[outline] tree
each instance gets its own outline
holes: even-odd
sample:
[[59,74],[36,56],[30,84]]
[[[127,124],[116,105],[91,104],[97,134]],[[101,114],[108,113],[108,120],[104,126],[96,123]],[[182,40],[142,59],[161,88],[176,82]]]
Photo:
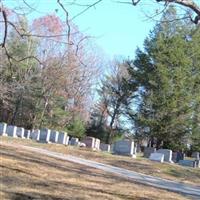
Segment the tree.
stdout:
[[[164,3],[164,6],[167,7],[167,6],[172,4],[173,3],[177,5],[181,5],[184,8],[186,8],[190,10],[191,11],[188,17],[188,19],[189,17],[194,24],[199,24],[200,22],[200,7],[196,2],[195,4],[195,0],[156,0],[154,1],[160,3]],[[139,3],[145,0],[132,0],[131,4],[132,3],[135,6]],[[193,14],[197,14],[196,15],[193,20],[192,15]],[[179,18],[178,17],[176,18],[175,19],[175,20]],[[192,14],[191,13],[192,11]]]
[[[132,89],[131,91],[127,82],[129,81],[129,77],[127,69],[127,64],[129,63],[123,62],[115,62],[113,68],[111,72],[102,82],[101,89],[100,87],[99,93],[100,99],[98,105],[96,105],[96,108],[92,114],[92,127],[97,135],[101,130],[102,137],[107,143],[111,143],[114,137],[119,133],[124,133],[125,129],[122,125],[123,118],[125,118],[127,113],[127,108],[131,105],[134,94]],[[90,130],[91,132],[91,127]]]
[[[197,80],[197,76],[199,76],[199,63],[197,62],[199,55],[199,47],[196,46],[192,48],[196,41],[195,37],[192,33],[196,28],[188,27],[187,23],[174,21],[171,23],[167,20],[162,21],[162,18],[160,23],[156,26],[150,37],[145,40],[144,47],[144,51],[137,50],[136,54],[136,58],[134,62],[134,68],[131,69],[131,73],[134,80],[136,78],[139,85],[140,86],[138,92],[140,95],[141,102],[138,108],[138,112],[136,116],[137,134],[149,135],[151,142],[155,143],[158,148],[162,146],[166,148],[180,148],[184,145],[185,139],[190,137],[191,133],[191,122],[197,124],[194,120],[194,113],[196,109],[194,106],[199,101],[197,96],[199,96],[199,83]],[[163,19],[172,19],[172,18],[176,19],[176,13],[174,8],[170,7],[163,15]],[[197,52],[191,55],[191,51]]]

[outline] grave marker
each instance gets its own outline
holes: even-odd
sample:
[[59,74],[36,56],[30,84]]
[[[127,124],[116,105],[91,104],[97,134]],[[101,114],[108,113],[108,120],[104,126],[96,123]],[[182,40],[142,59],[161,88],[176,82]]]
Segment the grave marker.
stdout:
[[49,143],[51,130],[49,129],[43,128],[45,129],[41,129],[40,131],[39,140],[40,142],[44,142]]
[[61,144],[68,145],[68,141],[69,137],[68,138],[67,133],[63,132],[59,132],[58,135],[57,143]]
[[24,130],[25,132],[24,128],[20,127],[17,127],[16,133],[17,137],[25,138],[24,137]]
[[72,137],[69,143],[71,144],[69,145],[78,146],[79,142],[79,139],[77,138]]
[[6,128],[6,132],[8,136],[15,137],[17,137],[16,133],[17,129],[17,127],[16,126],[8,125]]
[[200,153],[198,152],[193,152],[192,154],[192,158],[195,158],[195,160],[200,160]]
[[85,137],[83,141],[81,142],[85,143],[86,147],[94,149],[95,147],[95,138],[93,137]]
[[156,152],[156,148],[152,147],[144,147],[144,156],[145,158],[149,158],[151,154],[151,153],[155,153]]
[[36,129],[37,130],[33,129],[30,133],[30,137],[28,138],[35,140],[37,140],[38,142],[40,135],[40,130]]
[[151,153],[150,157],[149,158],[150,160],[155,161],[162,163],[164,162],[164,154],[160,153]]
[[112,145],[108,144],[100,143],[100,149],[103,151],[110,152],[111,146]]
[[6,123],[0,123],[0,135],[4,136],[8,136],[7,135],[6,131],[7,125]]
[[55,143],[57,143],[58,139],[58,136],[59,132],[54,130],[51,130],[50,137],[49,141]]
[[126,155],[130,156],[135,157],[134,150],[134,142],[131,140],[123,140],[115,142],[113,150],[114,152],[114,154],[125,155]]
[[156,153],[160,153],[164,154],[164,161],[172,163],[173,162],[172,159],[172,150],[166,149],[160,149],[156,151],[158,152]]
[[196,166],[196,161],[192,160],[179,160],[179,165],[190,167],[191,167],[195,168]]

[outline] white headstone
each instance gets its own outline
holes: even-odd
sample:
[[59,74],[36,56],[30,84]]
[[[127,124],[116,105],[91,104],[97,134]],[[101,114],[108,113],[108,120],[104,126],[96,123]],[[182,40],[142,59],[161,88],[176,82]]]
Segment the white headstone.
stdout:
[[97,150],[101,149],[100,148],[100,139],[96,138],[95,139],[95,147],[93,147]]
[[79,140],[80,139],[72,137],[70,141],[70,145],[77,146],[78,146]]
[[103,151],[110,152],[111,145],[109,144],[100,143],[100,149]]
[[30,133],[30,137],[28,138],[39,141],[40,134],[40,130],[36,129],[37,130],[33,129]]
[[0,123],[0,135],[4,136],[8,136],[7,135],[6,131],[7,125],[6,123]]
[[32,131],[25,129],[24,132],[24,136],[26,139],[30,139],[30,132]]
[[59,132],[54,130],[51,130],[50,139],[51,142],[56,143],[57,143],[58,139],[58,136]]
[[159,162],[163,163],[164,161],[164,154],[160,153],[151,153],[150,157],[149,158],[150,160]]
[[172,158],[172,150],[166,149],[160,149],[156,151],[158,152],[156,153],[160,153],[164,154],[164,161],[168,162],[173,163]]
[[6,131],[7,135],[13,137],[17,137],[16,133],[17,129],[17,127],[16,126],[8,125],[6,129]]
[[[57,143],[66,145],[67,135],[67,133],[65,132],[59,132],[58,134]],[[68,142],[67,143],[68,145]]]
[[24,128],[18,127],[17,128],[16,133],[17,137],[25,138],[24,137],[24,132],[25,132]]
[[65,141],[65,145],[69,145],[69,136],[66,136]]
[[95,147],[95,139],[96,138],[92,137],[87,136],[87,138],[86,136],[82,142],[85,143],[86,147],[94,149]]
[[30,139],[30,135],[31,131],[29,130],[28,129],[27,135],[27,139]]
[[134,142],[131,140],[123,140],[115,142],[113,150],[115,154],[124,155],[128,155],[133,157],[137,157],[136,156],[134,153]]
[[40,142],[44,142],[49,143],[51,130],[49,129],[43,128],[45,129],[41,129],[40,131],[39,140]]

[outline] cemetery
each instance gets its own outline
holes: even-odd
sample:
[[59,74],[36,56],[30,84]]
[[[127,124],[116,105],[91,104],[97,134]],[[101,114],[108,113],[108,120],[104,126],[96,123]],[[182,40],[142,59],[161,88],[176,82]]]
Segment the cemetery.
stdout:
[[[114,155],[127,156],[133,158],[137,158],[137,151],[138,147],[133,140],[127,139],[120,140],[110,145],[110,144],[101,143],[98,138],[90,137],[88,136],[81,140],[78,138],[71,137],[65,132],[61,132],[44,128],[40,130],[27,130],[21,127],[12,126],[5,123],[0,123],[0,136],[7,136],[15,138],[30,139],[40,143],[55,143],[65,145],[69,145],[82,148],[86,148],[90,149],[94,151],[100,151],[110,153]],[[152,147],[144,147],[144,151],[142,153],[143,157],[148,159],[151,161],[155,161],[161,163],[166,163],[177,164],[183,166],[195,168],[200,168],[199,156],[199,152],[193,152],[190,159],[186,159],[184,153],[180,152],[173,152],[169,149],[160,149],[156,150],[156,148]]]

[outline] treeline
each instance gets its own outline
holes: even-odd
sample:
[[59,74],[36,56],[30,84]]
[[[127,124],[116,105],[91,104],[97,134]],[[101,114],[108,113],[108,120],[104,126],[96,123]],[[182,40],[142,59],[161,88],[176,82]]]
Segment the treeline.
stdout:
[[[191,144],[192,150],[200,151],[200,28],[193,25],[190,21],[184,20],[175,20],[178,18],[174,7],[169,7],[160,20],[145,40],[143,49],[137,49],[135,60],[129,60],[116,64],[115,70],[103,81],[99,94],[100,98],[91,116],[91,123],[88,129],[88,134],[96,135],[107,142],[111,142],[116,137],[125,133],[129,138],[131,130],[134,138],[139,142],[146,140],[150,146],[169,148],[176,150],[187,148],[187,144]],[[128,129],[123,128],[128,124]]]
[[[58,130],[64,130],[77,137],[82,137],[86,134],[97,137],[108,144],[121,137],[132,137],[140,143],[147,141],[148,145],[176,150],[187,148],[186,144],[191,144],[192,150],[200,151],[200,28],[187,20],[177,20],[177,15],[174,7],[170,7],[164,13],[160,21],[145,40],[143,49],[137,49],[135,59],[113,62],[109,72],[103,77],[100,85],[96,88],[97,79],[103,75],[99,69],[100,61],[87,37],[81,33],[75,25],[70,24],[70,28],[55,15],[49,15],[35,19],[31,24],[26,18],[9,12],[9,20],[14,23],[9,26],[6,47],[1,50],[0,57],[0,121],[15,125],[24,127],[28,129],[46,127]],[[98,94],[92,100],[91,95],[95,87]]]
[[47,127],[58,130],[67,130],[71,135],[82,136],[85,131],[85,125],[89,117],[89,108],[91,104],[91,99],[92,87],[99,72],[98,65],[98,58],[95,54],[95,50],[91,49],[91,44],[87,37],[82,34],[74,24],[70,23],[70,33],[66,27],[67,25],[60,18],[55,15],[48,15],[39,18],[30,23],[26,17],[16,15],[16,13],[9,10],[8,15],[8,19],[12,26],[9,26],[6,41],[6,47],[1,50],[0,59],[0,121],[30,129],[35,128]]

